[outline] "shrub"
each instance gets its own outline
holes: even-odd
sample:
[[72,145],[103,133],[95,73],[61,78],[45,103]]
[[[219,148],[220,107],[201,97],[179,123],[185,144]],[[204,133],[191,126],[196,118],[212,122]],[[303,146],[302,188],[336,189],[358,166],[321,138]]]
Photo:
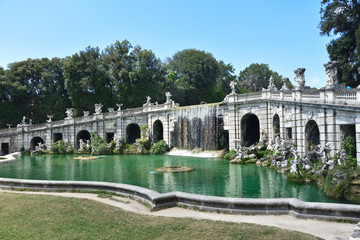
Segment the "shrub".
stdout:
[[52,152],[57,153],[67,153],[67,147],[63,139],[60,140],[52,144],[51,149]]
[[160,141],[156,143],[152,146],[150,150],[151,154],[164,154],[167,150],[168,152],[169,148],[167,144],[164,140],[160,140]]
[[356,151],[355,142],[354,138],[351,136],[347,136],[343,142],[341,143],[341,147],[345,150],[347,154],[353,156],[351,157],[355,157],[356,152],[354,151]]
[[233,149],[228,152],[228,153],[224,155],[224,159],[229,160],[231,160],[235,158],[237,154],[235,150]]
[[148,139],[138,139],[136,140],[140,143],[140,147],[141,146],[143,150],[149,151],[151,147],[151,141]]
[[92,132],[94,133],[91,133],[91,153],[94,154],[109,154],[110,152],[108,148],[107,149],[107,144],[105,139],[99,136],[98,136],[96,132]]

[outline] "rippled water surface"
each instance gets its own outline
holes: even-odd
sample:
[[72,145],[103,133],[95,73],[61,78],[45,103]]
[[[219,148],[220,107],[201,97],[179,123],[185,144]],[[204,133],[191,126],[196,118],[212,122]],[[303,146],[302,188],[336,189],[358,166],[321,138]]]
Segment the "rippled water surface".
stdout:
[[[299,184],[288,181],[285,176],[265,167],[259,167],[255,165],[232,165],[227,161],[218,159],[171,156],[152,156],[118,155],[102,156],[95,160],[74,160],[75,155],[40,155],[36,156],[23,156],[17,161],[13,163],[0,165],[0,177],[26,179],[51,180],[101,181],[131,184],[151,189],[161,193],[176,191],[216,196],[256,198],[297,198],[305,201],[328,202],[340,202],[333,199],[327,198],[315,184]],[[196,169],[190,172],[180,173],[166,173],[156,172],[155,169],[164,166],[188,166]]]

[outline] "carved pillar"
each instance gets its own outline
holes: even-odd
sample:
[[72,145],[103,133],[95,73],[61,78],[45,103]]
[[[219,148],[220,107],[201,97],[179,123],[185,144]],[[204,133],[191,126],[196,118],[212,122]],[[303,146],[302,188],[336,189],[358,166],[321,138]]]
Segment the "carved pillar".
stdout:
[[357,163],[360,167],[360,113],[357,113],[356,118],[356,124],[355,128],[356,136],[356,147],[357,155],[356,153],[357,159]]

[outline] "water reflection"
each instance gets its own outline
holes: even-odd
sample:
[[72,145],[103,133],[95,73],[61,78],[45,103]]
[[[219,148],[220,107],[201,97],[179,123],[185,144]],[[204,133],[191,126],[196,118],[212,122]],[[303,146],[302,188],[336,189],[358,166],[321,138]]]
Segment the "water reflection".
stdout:
[[[295,197],[307,201],[313,201],[332,202],[333,200],[326,198],[316,185],[297,184],[287,181],[285,176],[267,168],[253,165],[231,165],[226,161],[215,159],[205,159],[185,157],[163,156],[102,156],[95,160],[75,160],[73,155],[44,155],[40,156],[22,156],[20,161],[0,166],[0,177],[47,180],[75,180],[116,182],[140,186],[160,192],[180,191],[215,196],[257,198],[266,198]],[[156,168],[175,165],[193,167],[194,171],[179,173],[166,173],[154,172]]]

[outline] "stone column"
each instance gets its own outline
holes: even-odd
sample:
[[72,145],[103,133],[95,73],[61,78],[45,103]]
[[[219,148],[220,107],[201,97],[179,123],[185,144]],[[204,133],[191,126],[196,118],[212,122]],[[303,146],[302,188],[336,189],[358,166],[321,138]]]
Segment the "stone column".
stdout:
[[47,149],[50,149],[53,142],[52,139],[53,135],[52,137],[52,123],[50,122],[51,123],[47,123],[47,129],[45,131],[45,140],[44,138],[45,144]]
[[355,133],[356,131],[356,147],[357,155],[356,153],[357,157],[357,163],[360,167],[360,113],[357,113],[356,118]]
[[335,91],[332,89],[326,89],[325,92],[325,101],[323,102],[330,103],[334,103],[336,99]]
[[301,106],[297,106],[295,109],[294,114],[295,112],[295,122],[296,126],[295,130],[296,134],[296,143],[298,151],[300,155],[300,156],[304,156],[305,152],[306,154],[305,143],[305,126],[303,118],[302,109],[302,107]]
[[229,149],[235,149],[236,147],[236,145],[234,141],[240,139],[240,138],[237,133],[237,121],[239,121],[236,110],[236,105],[233,103],[229,103],[228,107],[228,111],[225,117],[226,117],[226,119],[224,119],[225,126],[224,124],[224,129],[229,131]]
[[[336,124],[336,114],[337,116],[336,110],[327,110],[326,113],[326,119],[325,119],[327,127],[326,131],[327,133],[327,142],[329,143],[333,153],[337,150],[339,149],[340,133],[340,126]],[[321,136],[321,131],[320,134]]]

